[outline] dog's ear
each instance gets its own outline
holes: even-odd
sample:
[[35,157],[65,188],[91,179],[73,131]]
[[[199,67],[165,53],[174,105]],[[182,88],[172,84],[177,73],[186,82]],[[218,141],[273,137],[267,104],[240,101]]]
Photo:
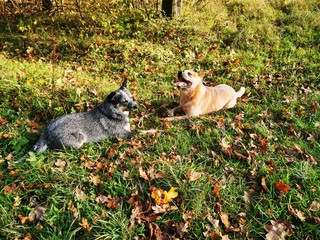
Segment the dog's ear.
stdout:
[[115,97],[116,93],[117,92],[112,92],[107,96],[107,100],[111,102],[112,102],[114,97]]
[[203,79],[205,75],[205,73],[204,72],[200,72],[199,75],[200,78]]
[[127,79],[125,79],[122,84],[121,87],[122,88],[126,88],[127,86]]

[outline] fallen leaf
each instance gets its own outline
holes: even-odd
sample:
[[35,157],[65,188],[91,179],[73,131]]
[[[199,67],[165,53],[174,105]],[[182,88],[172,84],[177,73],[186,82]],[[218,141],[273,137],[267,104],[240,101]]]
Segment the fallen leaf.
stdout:
[[169,202],[174,201],[172,200],[178,196],[177,188],[173,187],[167,192],[168,191],[164,191],[164,202],[167,203],[165,202]]
[[119,205],[121,199],[118,197],[117,196],[113,197],[112,198],[109,194],[108,199],[108,200],[106,204],[105,204],[108,208],[112,209],[116,209],[120,206]]
[[222,142],[219,144],[221,146],[221,150],[226,156],[230,156],[229,157],[233,155],[232,145],[230,145],[224,138],[220,141]]
[[214,185],[213,193],[215,197],[218,197],[220,189],[220,183],[218,182],[217,181]]
[[222,222],[227,230],[231,227],[231,225],[229,221],[229,218],[227,214],[223,212],[220,213],[220,218]]
[[38,130],[36,129],[40,129],[41,126],[37,123],[35,122],[29,122],[28,126],[32,128],[33,129]]
[[262,152],[266,152],[267,151],[267,147],[268,141],[267,139],[260,139],[259,142],[260,147]]
[[69,210],[71,211],[72,215],[74,218],[78,218],[79,214],[79,211],[78,210],[74,205],[71,199],[69,202]]
[[66,161],[59,159],[55,162],[55,165],[60,172],[63,172],[66,165]]
[[148,225],[149,232],[150,238],[148,239],[158,239],[165,240],[169,239],[167,235],[166,237],[166,234],[162,232],[160,228],[156,223],[152,222],[151,221]]
[[261,185],[263,189],[266,193],[270,193],[270,191],[267,186],[266,182],[265,177],[262,177],[261,180]]
[[274,183],[274,185],[277,191],[279,191],[281,193],[288,193],[286,192],[290,191],[290,186],[286,184],[281,180],[277,181],[279,182]]
[[44,207],[39,206],[35,207],[29,214],[28,217],[30,222],[34,222],[36,220],[44,220],[44,215],[46,211],[46,208]]
[[103,195],[99,195],[99,196],[95,198],[95,201],[99,204],[103,204],[108,202],[109,198],[108,197]]
[[303,223],[306,219],[306,217],[303,212],[299,210],[294,208],[289,204],[288,206],[288,210],[291,215],[296,217],[300,219]]
[[309,211],[315,211],[316,212],[320,210],[320,203],[316,201],[313,201],[310,206],[309,209]]
[[173,188],[173,186],[168,192],[158,188],[151,186],[150,188],[151,192],[151,196],[155,201],[157,205],[162,205],[172,201],[172,200],[178,196],[178,193],[176,192],[177,188]]
[[25,224],[27,220],[28,221],[29,221],[29,217],[27,215],[26,217],[20,214],[19,213],[18,217],[20,220],[21,224]]
[[282,221],[277,221],[271,220],[271,225],[265,225],[264,227],[267,232],[266,236],[266,240],[285,240],[286,236],[292,236],[294,233],[295,226],[291,224],[287,221],[286,220]]
[[192,170],[188,170],[186,173],[187,176],[190,182],[198,180],[204,173],[202,172],[197,172]]
[[32,240],[32,237],[30,233],[27,233],[24,239],[25,240]]
[[79,201],[83,201],[87,199],[87,195],[78,187],[76,187],[75,191],[76,199]]
[[90,175],[89,178],[89,182],[94,184],[95,186],[99,184],[100,183],[101,183],[100,177],[97,175]]
[[91,230],[90,226],[86,218],[83,217],[81,223],[79,223],[80,226],[88,232],[92,231]]
[[16,207],[20,205],[21,203],[21,198],[19,196],[15,196],[14,198],[14,202],[13,206]]
[[236,66],[238,66],[240,61],[238,58],[236,58],[233,60],[233,64]]

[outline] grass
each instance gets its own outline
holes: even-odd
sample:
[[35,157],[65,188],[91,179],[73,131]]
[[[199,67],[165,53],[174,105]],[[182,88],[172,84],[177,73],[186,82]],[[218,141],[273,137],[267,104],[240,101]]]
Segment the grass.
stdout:
[[[181,19],[170,20],[161,18],[156,11],[127,8],[123,5],[102,6],[109,14],[87,8],[80,21],[76,13],[55,14],[49,18],[39,13],[0,24],[0,216],[0,236],[4,239],[172,239],[218,239],[226,235],[231,239],[262,239],[276,233],[265,229],[274,221],[287,227],[278,230],[289,239],[313,239],[319,235],[320,199],[318,162],[320,154],[319,75],[319,4],[315,1],[256,1],[234,1],[199,1],[196,7],[186,2]],[[48,151],[42,154],[27,152],[39,136],[44,126],[52,119],[63,114],[91,109],[122,82],[123,78],[129,79],[129,88],[139,104],[139,111],[132,116],[132,128],[138,132],[132,139],[122,141],[111,139],[85,146],[79,150],[70,149],[62,152]],[[177,71],[190,68],[206,73],[205,81],[213,84],[228,83],[236,89],[246,85],[246,94],[233,109],[183,121],[169,122],[162,120],[164,107],[170,108],[178,104],[179,94],[173,85]],[[176,186],[178,194],[161,213],[157,213],[155,200],[152,196],[154,188],[167,191]],[[17,165],[12,162],[28,153],[27,163]],[[152,128],[160,131],[154,134],[142,134],[138,131]],[[284,189],[276,185],[281,179],[285,183]]]

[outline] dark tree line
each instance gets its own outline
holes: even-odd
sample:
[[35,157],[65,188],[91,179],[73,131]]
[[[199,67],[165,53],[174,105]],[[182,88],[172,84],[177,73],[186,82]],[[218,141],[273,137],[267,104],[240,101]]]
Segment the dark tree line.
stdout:
[[[167,17],[177,17],[181,15],[182,9],[182,0],[162,0],[162,10]],[[42,0],[42,6],[43,10],[50,10],[54,7],[53,6],[52,0]]]

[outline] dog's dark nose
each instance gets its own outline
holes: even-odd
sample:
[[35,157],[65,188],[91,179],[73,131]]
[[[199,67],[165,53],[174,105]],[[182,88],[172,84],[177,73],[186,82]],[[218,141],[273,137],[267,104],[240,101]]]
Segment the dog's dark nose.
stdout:
[[182,71],[179,71],[178,74],[178,78],[182,78]]
[[131,107],[133,110],[137,110],[138,109],[138,105],[137,104],[133,104],[135,105],[131,105],[133,106]]

